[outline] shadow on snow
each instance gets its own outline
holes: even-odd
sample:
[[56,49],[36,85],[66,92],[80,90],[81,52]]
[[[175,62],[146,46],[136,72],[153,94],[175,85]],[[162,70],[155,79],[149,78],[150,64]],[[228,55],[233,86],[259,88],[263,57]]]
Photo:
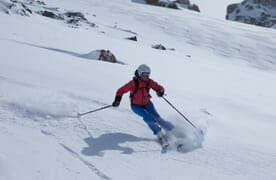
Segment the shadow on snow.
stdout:
[[[3,39],[1,40],[6,40],[14,42],[21,44],[22,44],[34,47],[48,50],[57,52],[62,53],[76,57],[90,60],[98,60],[98,54],[93,51],[92,51],[88,53],[83,54],[71,51],[55,48],[49,47],[38,45],[33,44],[26,42],[19,41],[10,39]],[[116,63],[124,65],[125,63],[122,61],[117,60],[117,62]]]
[[128,147],[120,145],[120,144],[128,142],[150,141],[154,141],[156,140],[145,138],[140,138],[129,134],[121,133],[107,133],[109,134],[104,134],[96,138],[95,138],[91,136],[83,140],[88,144],[88,147],[84,148],[82,151],[83,154],[89,156],[102,156],[104,155],[104,151],[110,150],[117,151],[121,151],[122,154],[130,154],[134,153],[134,149]]

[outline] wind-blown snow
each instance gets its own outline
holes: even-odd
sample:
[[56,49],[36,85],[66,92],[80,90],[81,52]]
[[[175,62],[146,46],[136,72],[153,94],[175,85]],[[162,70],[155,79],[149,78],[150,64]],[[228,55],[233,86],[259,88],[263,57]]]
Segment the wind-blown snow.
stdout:
[[[46,6],[63,10],[81,11],[89,21],[96,24],[96,27],[81,26],[73,29],[68,24],[33,13],[29,17],[0,12],[0,143],[0,180],[54,179],[119,179],[172,179],[176,180],[189,179],[226,179],[255,180],[262,179],[271,180],[276,178],[276,147],[274,141],[275,137],[276,77],[276,34],[275,30],[205,17],[198,13],[187,11],[179,11],[122,0],[64,1],[46,0]],[[168,104],[151,90],[152,100],[161,116],[175,124],[177,128],[173,132],[184,137],[180,140],[185,142],[187,146],[184,152],[180,153],[171,148],[167,154],[161,154],[161,148],[143,120],[130,111],[128,93],[124,96],[119,108],[110,108],[77,118],[76,114],[99,108],[111,104],[117,89],[132,78],[135,68],[142,63],[148,64],[152,70],[151,77],[165,87],[168,100],[199,128],[204,131],[204,136],[198,136],[194,128],[189,124]],[[110,49],[124,65],[104,62],[94,59],[90,52],[99,49]],[[176,50],[162,51],[151,48],[156,43]],[[137,43],[124,38],[137,35]],[[172,137],[172,142],[179,140]]]

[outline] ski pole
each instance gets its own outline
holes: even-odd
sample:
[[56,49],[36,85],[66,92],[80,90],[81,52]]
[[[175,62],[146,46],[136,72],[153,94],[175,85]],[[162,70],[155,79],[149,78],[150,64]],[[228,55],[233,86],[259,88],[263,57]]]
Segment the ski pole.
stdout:
[[78,113],[77,117],[78,115],[78,117],[91,113],[102,110],[108,108],[112,107],[112,105],[108,105],[97,109],[86,112],[82,113]]
[[191,124],[189,125],[191,125],[196,129],[198,128],[186,117],[171,103],[163,96],[161,97],[174,109],[189,123]]

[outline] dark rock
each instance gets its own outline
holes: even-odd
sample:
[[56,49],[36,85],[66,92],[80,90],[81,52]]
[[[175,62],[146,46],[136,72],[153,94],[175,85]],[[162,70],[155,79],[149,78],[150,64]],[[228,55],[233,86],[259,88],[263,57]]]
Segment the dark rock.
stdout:
[[127,38],[126,39],[134,41],[137,41],[137,37],[135,36]]
[[155,44],[157,45],[153,45],[152,48],[162,50],[166,50],[166,47],[161,44]]
[[145,0],[146,3],[152,5],[158,5],[159,4],[159,0]]
[[198,6],[194,4],[190,6],[189,5],[188,9],[191,10],[198,12],[200,12],[200,10]]
[[232,4],[228,6],[227,9],[227,14],[229,14],[236,10],[238,8],[238,4]]
[[101,51],[100,49],[100,53],[98,59],[99,60],[110,62],[115,63],[117,62],[117,60],[114,54],[113,53],[112,54],[110,50],[106,50],[102,49]]
[[58,19],[62,19],[64,18],[60,15],[55,14],[54,12],[48,11],[44,10],[46,11],[41,11],[36,13],[43,15],[41,16],[44,16],[49,18]]
[[70,18],[75,18],[84,20],[88,20],[84,17],[84,14],[80,12],[69,12],[71,11],[64,13],[65,15],[66,16]]
[[65,18],[67,23],[73,25],[75,27],[77,27],[81,25],[81,23],[87,24],[92,27],[93,27],[97,26],[95,24],[88,21],[85,17],[83,13],[79,12],[69,12],[71,11],[64,13]]
[[145,0],[146,3],[152,5],[164,7],[174,9],[187,9],[195,11],[200,12],[199,7],[196,5],[195,4],[191,5],[189,0],[180,0],[170,1],[154,0]]

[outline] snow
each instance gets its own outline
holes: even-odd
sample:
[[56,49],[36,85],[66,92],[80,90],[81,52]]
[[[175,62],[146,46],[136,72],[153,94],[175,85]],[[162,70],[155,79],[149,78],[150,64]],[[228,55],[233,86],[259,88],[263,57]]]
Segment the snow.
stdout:
[[[81,11],[89,21],[96,24],[96,27],[89,27],[84,24],[77,28],[60,21],[41,16],[35,13],[29,16],[22,16],[12,13],[0,12],[0,143],[0,180],[13,180],[64,179],[68,180],[99,179],[140,179],[176,180],[189,179],[224,179],[257,180],[261,179],[272,180],[276,178],[276,146],[274,142],[275,137],[276,77],[276,30],[221,20],[190,11],[179,11],[136,3],[124,0],[63,1],[47,0],[45,6],[59,9],[63,12],[68,10]],[[173,149],[161,155],[161,149],[154,136],[142,120],[130,110],[128,94],[124,96],[120,106],[116,108],[109,108],[77,118],[77,113],[85,112],[111,104],[118,88],[131,79],[137,66],[144,63],[148,64],[152,69],[151,77],[165,87],[168,100],[199,128],[204,131],[204,137],[199,137],[193,128],[172,108],[152,91],[152,100],[161,116],[175,124],[178,132],[186,135],[187,152],[179,153]],[[115,64],[96,60],[91,52],[99,49],[110,49],[123,64]],[[175,50],[162,51],[151,48],[156,43]],[[137,35],[137,43],[124,38]],[[38,6],[28,6],[34,10]]]

